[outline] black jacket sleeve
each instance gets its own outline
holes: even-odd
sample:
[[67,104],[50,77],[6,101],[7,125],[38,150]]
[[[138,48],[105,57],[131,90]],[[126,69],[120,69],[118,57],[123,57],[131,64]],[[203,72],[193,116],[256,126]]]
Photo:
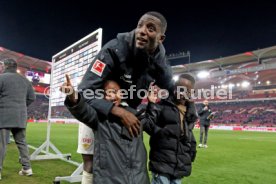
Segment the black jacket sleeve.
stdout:
[[200,105],[199,109],[198,114],[201,116],[204,112],[203,108],[206,107],[204,105]]
[[76,119],[90,127],[90,128],[95,129],[97,128],[98,120],[97,112],[96,112],[94,108],[92,108],[89,104],[84,101],[83,97],[79,94],[78,95],[78,102],[77,104],[73,106],[71,105],[68,97],[67,96],[64,103],[67,108]]
[[[99,94],[99,89],[103,89],[104,82],[109,78],[114,68],[114,62],[118,59],[114,48],[117,43],[117,41],[116,40],[112,40],[104,46],[92,62],[88,68],[79,86],[78,87],[79,92],[81,93],[84,98],[85,96],[84,100],[90,105],[98,112],[107,117],[111,110],[113,106],[113,103],[103,99],[103,95]],[[86,90],[90,90],[94,93],[94,97],[100,97],[98,98],[86,98],[86,94],[85,92]]]
[[143,126],[143,130],[149,134],[150,135],[152,135],[159,131],[161,128],[156,125],[156,123],[158,120],[159,115],[161,110],[159,106],[156,104],[149,102],[147,108],[146,112],[143,119],[142,118],[141,122]]
[[193,131],[195,123],[198,118],[198,116],[195,105],[193,102],[190,102],[188,105],[187,116],[186,116],[188,124],[189,138],[191,145],[190,153],[192,162],[195,160],[197,151],[196,149],[196,145],[197,143],[195,138],[194,135]]
[[163,58],[163,61],[153,63],[155,64],[156,71],[155,69],[155,75],[156,83],[159,87],[163,89],[167,89],[170,92],[174,91],[173,90],[172,72],[172,70],[170,64],[169,66],[169,61],[165,58]]

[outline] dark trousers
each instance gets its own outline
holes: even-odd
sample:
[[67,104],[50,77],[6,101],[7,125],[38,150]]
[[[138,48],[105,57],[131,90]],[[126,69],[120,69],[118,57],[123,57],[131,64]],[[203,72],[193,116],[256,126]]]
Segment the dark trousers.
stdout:
[[[209,125],[200,125],[200,144],[203,144],[201,143],[207,144],[208,135]],[[203,133],[204,135],[204,143],[203,140]]]
[[29,150],[25,139],[26,135],[26,129],[22,128],[12,128],[8,129],[4,128],[0,128],[0,172],[2,169],[4,160],[7,146],[7,137],[10,133],[10,131],[12,132],[14,139],[15,142],[19,151],[20,157],[20,161],[24,170],[31,168],[31,165],[29,157]]

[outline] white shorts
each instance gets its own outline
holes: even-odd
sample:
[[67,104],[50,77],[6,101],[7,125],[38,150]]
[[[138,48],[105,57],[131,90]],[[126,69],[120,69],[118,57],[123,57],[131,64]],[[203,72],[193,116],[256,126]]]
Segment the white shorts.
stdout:
[[94,154],[94,134],[91,128],[82,123],[79,123],[79,127],[78,142],[78,146],[77,153],[84,154]]

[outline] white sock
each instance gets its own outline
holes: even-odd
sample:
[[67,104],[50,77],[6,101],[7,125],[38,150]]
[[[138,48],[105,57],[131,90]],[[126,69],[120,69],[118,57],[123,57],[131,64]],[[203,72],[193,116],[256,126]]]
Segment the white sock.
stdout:
[[89,173],[85,171],[83,171],[82,180],[81,184],[93,184],[93,174]]

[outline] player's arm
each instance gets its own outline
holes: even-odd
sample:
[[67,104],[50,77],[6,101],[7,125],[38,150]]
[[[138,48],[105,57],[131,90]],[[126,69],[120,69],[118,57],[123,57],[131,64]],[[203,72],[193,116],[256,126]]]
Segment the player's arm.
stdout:
[[[79,92],[87,103],[93,107],[98,113],[100,113],[106,117],[109,115],[113,106],[113,103],[103,99],[103,95],[100,93],[103,88],[103,86],[105,82],[112,73],[112,71],[114,68],[114,60],[117,60],[116,55],[114,54],[112,49],[109,49],[104,47],[92,62],[88,68],[79,86],[78,85]],[[92,96],[89,95],[92,93]]]
[[[161,89],[166,89],[172,92],[173,88],[172,77],[173,77],[172,73],[172,69],[167,58],[166,57],[158,56],[160,57],[156,56],[158,57],[156,58],[158,62],[154,62],[155,68],[155,72],[154,72],[156,83]],[[163,45],[160,45],[160,52],[165,52]]]
[[85,97],[85,90],[92,90],[97,97],[97,89],[103,89],[104,82],[111,77],[112,71],[114,72],[115,67],[115,63],[119,61],[118,57],[116,53],[117,42],[116,40],[112,40],[102,48],[100,52],[91,64],[85,74],[79,87],[80,92],[86,102],[90,105],[99,113],[107,117],[110,113],[120,118],[124,125],[128,130],[132,136],[138,135],[140,132],[140,122],[136,116],[122,108],[114,106],[113,103],[102,98],[89,98],[89,99]]

